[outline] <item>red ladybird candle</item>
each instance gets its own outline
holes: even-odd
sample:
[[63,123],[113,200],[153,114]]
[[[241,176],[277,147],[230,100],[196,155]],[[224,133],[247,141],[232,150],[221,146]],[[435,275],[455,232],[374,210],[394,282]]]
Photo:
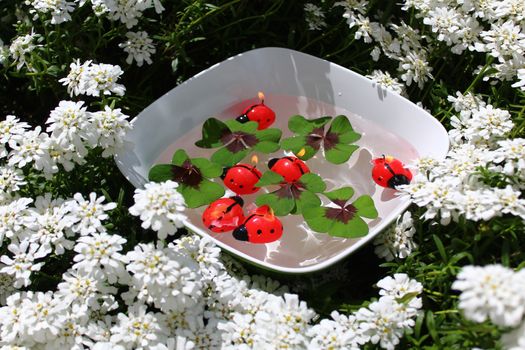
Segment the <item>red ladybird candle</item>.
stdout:
[[254,186],[258,182],[262,175],[255,165],[243,164],[237,164],[233,166],[225,169],[221,177],[223,180],[225,186],[237,194],[243,195],[246,194],[251,194],[256,192],[261,188]]
[[245,221],[245,219],[242,207],[244,203],[241,197],[235,196],[228,198],[221,198],[211,203],[205,210],[202,215],[202,221],[207,228],[214,232],[225,232],[233,230]]
[[269,161],[268,164],[269,169],[283,177],[285,181],[289,183],[293,182],[298,181],[301,176],[306,173],[309,173],[310,171],[307,165],[303,161],[296,157],[290,156],[279,158],[274,158]]
[[266,205],[258,208],[250,215],[246,218],[243,224],[238,227],[233,231],[233,235],[237,240],[246,241],[253,243],[269,243],[280,239],[283,233],[283,227],[281,222],[273,213],[270,207]]
[[404,164],[399,160],[391,156],[383,156],[381,158],[377,158],[372,160],[373,167],[372,172],[372,178],[379,186],[391,188],[395,189],[397,186],[409,184],[412,179],[412,174],[410,170],[404,166]]
[[266,129],[272,124],[274,123],[276,116],[274,111],[270,108],[264,104],[264,94],[259,91],[258,96],[260,103],[258,104],[252,105],[246,108],[241,115],[235,119],[241,123],[245,123],[249,121],[254,121],[258,123],[258,130]]

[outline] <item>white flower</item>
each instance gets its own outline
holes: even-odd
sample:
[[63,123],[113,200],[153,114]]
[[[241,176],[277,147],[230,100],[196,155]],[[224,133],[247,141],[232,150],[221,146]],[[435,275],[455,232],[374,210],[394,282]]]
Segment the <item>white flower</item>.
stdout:
[[91,192],[89,196],[89,201],[85,200],[81,193],[76,193],[72,200],[68,201],[67,206],[76,224],[73,228],[73,231],[78,232],[82,235],[85,235],[99,231],[103,231],[102,221],[106,220],[108,216],[106,212],[116,208],[117,204],[112,202],[103,205],[105,198],[104,196],[97,197],[96,193]]
[[107,95],[115,94],[123,97],[125,91],[125,87],[117,82],[119,78],[123,73],[122,69],[118,65],[102,64],[92,64],[87,72],[85,83],[86,85],[85,91],[86,90],[85,94],[98,97],[100,94]]
[[384,278],[377,282],[377,286],[381,289],[379,294],[383,296],[390,296],[396,299],[401,299],[410,294],[415,296],[420,294],[423,290],[423,285],[415,280],[409,278],[408,275],[401,273],[397,273],[392,276],[388,276]]
[[117,20],[126,25],[128,29],[134,27],[138,22],[138,18],[142,17],[142,12],[145,8],[146,3],[142,0],[115,0],[111,1],[103,0],[92,0],[93,6],[100,4],[105,6],[105,13],[108,18],[112,20]]
[[183,222],[188,217],[184,214],[185,206],[184,197],[177,191],[178,183],[169,180],[161,183],[155,183],[151,182],[146,184],[144,189],[136,189],[134,196],[135,204],[129,208],[129,212],[135,216],[139,216],[143,222],[142,227],[146,229],[150,228],[158,233],[159,239],[164,239],[169,235],[173,235],[179,228],[183,226]]
[[122,251],[122,246],[127,240],[118,235],[110,235],[105,232],[93,233],[89,235],[80,237],[73,250],[78,253],[73,259],[75,263],[72,268],[87,273],[95,273],[100,272],[107,279],[110,284],[116,283],[117,281],[126,282],[128,278],[124,264],[128,263],[127,257],[119,253]]
[[459,307],[467,319],[477,322],[483,322],[489,319],[495,324],[501,326],[517,326],[521,321],[525,308],[525,298],[523,292],[525,285],[525,280],[512,270],[500,265],[488,265],[484,267],[474,266],[467,266],[462,269],[457,276],[457,280],[452,284],[452,288],[461,291],[459,299]]
[[453,8],[441,7],[437,7],[432,9],[427,13],[423,21],[424,24],[432,26],[432,30],[434,33],[438,33],[437,39],[446,42],[449,46],[455,40],[454,36],[458,30],[459,13]]
[[181,311],[192,307],[197,304],[201,295],[202,284],[199,277],[196,272],[198,269],[197,263],[186,255],[180,254],[172,247],[163,248],[160,242],[157,247],[151,244],[138,244],[133,251],[128,252],[127,257],[129,263],[125,268],[132,273],[132,282],[129,284],[138,291],[138,299],[148,303],[154,304],[158,308],[163,311],[179,310]]
[[169,245],[173,249],[182,254],[187,255],[200,265],[200,274],[208,281],[210,281],[216,277],[219,273],[223,272],[225,268],[220,258],[220,248],[216,246],[210,238],[206,237],[200,237],[196,235],[191,235],[182,237]]
[[8,249],[13,255],[12,258],[7,255],[0,256],[0,261],[6,265],[0,271],[0,273],[6,273],[12,275],[16,278],[14,285],[15,288],[26,287],[31,284],[30,278],[31,272],[40,270],[43,264],[42,262],[34,264],[34,260],[44,257],[45,253],[38,251],[39,247],[36,243],[30,243],[26,240],[18,245],[14,243],[9,244]]
[[33,163],[33,167],[37,170],[42,170],[47,173],[51,173],[53,165],[49,153],[49,135],[41,131],[41,127],[37,126],[34,130],[25,132],[22,138],[16,139],[12,139],[9,141],[9,145],[12,149],[9,155],[9,159],[8,164],[12,166],[17,166],[21,168],[28,164]]
[[86,79],[87,79],[92,61],[90,60],[85,62],[81,64],[79,59],[78,59],[70,64],[70,71],[66,78],[60,78],[59,82],[66,86],[68,92],[71,96],[75,96],[86,93]]
[[58,322],[58,317],[66,307],[61,302],[53,297],[53,293],[49,291],[45,293],[40,292],[32,293],[28,293],[26,298],[22,300],[23,322],[25,330],[30,338],[39,343],[47,343],[55,338],[58,332],[60,325]]
[[68,270],[62,277],[63,281],[58,284],[58,289],[55,295],[63,301],[66,305],[75,309],[78,314],[87,315],[88,308],[92,310],[98,310],[101,308],[100,301],[106,299],[117,293],[117,289],[113,287],[105,285],[103,276],[98,272],[87,275],[81,272],[73,270]]
[[304,4],[305,18],[308,25],[308,30],[320,30],[327,26],[325,19],[325,15],[321,8],[315,4],[309,3]]
[[356,318],[360,323],[360,327],[363,335],[369,337],[369,341],[374,344],[378,344],[383,348],[389,350],[393,350],[403,335],[404,329],[401,325],[403,320],[402,315],[397,312],[396,307],[398,305],[392,297],[382,297],[377,301],[373,302],[366,308],[359,309],[356,314]]
[[388,89],[397,93],[401,95],[404,91],[404,85],[397,80],[397,78],[393,78],[388,72],[383,72],[379,70],[374,70],[371,74],[366,76],[383,88]]
[[148,64],[152,64],[151,55],[157,52],[153,44],[153,40],[149,36],[147,32],[143,31],[136,32],[130,32],[126,33],[127,40],[119,45],[128,55],[126,62],[130,65],[135,59],[137,66],[141,67],[145,61]]
[[322,319],[319,324],[317,324],[308,329],[307,334],[311,339],[307,349],[336,349],[359,350],[365,339],[360,336],[360,332],[358,324],[355,320],[355,316],[351,315],[349,319],[345,316],[341,315],[334,311],[331,316],[338,319],[346,318],[347,322],[339,322],[335,320],[327,319]]
[[2,245],[5,237],[12,239],[16,238],[31,220],[28,214],[28,205],[34,201],[30,198],[20,198],[0,207],[0,245]]
[[[74,222],[74,218],[69,215],[69,211],[65,205],[50,203],[49,207],[31,211],[31,221],[25,226],[29,229],[18,235],[20,240],[26,239],[32,243],[36,243],[40,246],[40,250],[47,255],[53,252],[58,255],[63,254],[66,249],[71,250],[75,243],[65,238],[72,233],[71,228]],[[50,194],[46,194],[46,197],[37,197],[35,205],[38,209],[40,202],[50,200]]]
[[22,138],[26,131],[30,126],[25,122],[20,122],[19,118],[12,115],[7,115],[4,120],[0,121],[0,158],[4,158],[8,154],[5,148],[5,145],[12,141],[17,142]]
[[5,167],[0,167],[0,204],[2,203],[3,199],[7,199],[13,193],[19,191],[21,187],[27,183],[24,178],[22,170],[7,166],[3,166]]
[[92,124],[96,134],[98,136],[96,144],[104,149],[102,156],[104,157],[108,157],[115,154],[116,152],[124,147],[124,138],[127,132],[131,129],[131,125],[128,120],[129,117],[121,112],[121,109],[113,109],[106,105],[104,111],[100,111],[90,114],[90,121]]
[[481,107],[486,106],[486,103],[479,97],[469,92],[464,95],[459,91],[456,92],[456,97],[452,96],[447,96],[447,100],[452,103],[453,108],[454,107],[455,111],[460,112],[464,111],[469,113],[469,117],[472,110],[477,110]]
[[111,328],[111,343],[115,345],[121,345],[128,349],[149,349],[154,346],[165,342],[168,334],[167,329],[163,326],[164,316],[160,313],[146,312],[146,306],[141,304],[136,304],[129,307],[126,314],[122,313],[118,313],[118,321],[116,325]]
[[513,21],[509,20],[501,24],[497,23],[491,23],[491,30],[482,32],[480,35],[486,44],[476,44],[476,48],[480,51],[484,51],[497,58],[500,62],[504,62],[505,59],[514,55],[523,55],[525,48],[525,34],[521,32],[521,27],[513,22]]
[[402,72],[401,79],[405,81],[407,86],[411,85],[413,81],[417,83],[420,89],[422,88],[425,82],[429,79],[433,79],[431,72],[432,68],[429,64],[426,59],[426,55],[421,51],[419,52],[408,52],[405,56],[401,58],[399,65],[398,70]]
[[16,37],[12,42],[9,48],[10,55],[17,64],[17,70],[20,70],[25,64],[31,71],[31,63],[27,61],[31,52],[40,45],[35,45],[33,41],[40,37],[40,36],[34,33]]
[[406,211],[403,216],[398,217],[396,224],[391,226],[386,231],[382,233],[374,240],[374,244],[376,245],[375,252],[379,257],[384,258],[388,261],[398,258],[403,259],[412,253],[413,250],[417,248],[417,244],[413,241],[412,237],[416,231],[413,226],[413,222],[410,211]]
[[222,344],[224,349],[252,349],[256,343],[260,343],[259,336],[260,329],[258,329],[253,315],[251,314],[234,313],[231,320],[223,320],[218,324],[218,328],[221,332],[222,336]]
[[68,76],[59,80],[63,85],[67,86],[67,89],[71,96],[75,95],[84,94],[98,97],[100,94],[107,95],[115,94],[123,97],[125,91],[125,87],[117,82],[119,77],[124,73],[118,65],[102,64],[93,64],[90,60],[81,64],[79,59],[70,64],[70,72]]
[[75,149],[81,157],[87,156],[87,150],[84,144],[84,140],[89,140],[93,138],[89,116],[83,101],[76,102],[63,100],[59,102],[59,106],[50,112],[50,117],[47,119],[46,124],[51,124],[47,127],[47,131],[52,133],[51,136],[55,138],[59,143],[65,146],[70,144],[74,145]]
[[64,0],[27,0],[26,2],[33,6],[36,11],[44,13],[51,13],[51,24],[57,24],[72,20],[70,13],[74,11],[75,7],[75,3],[70,1]]

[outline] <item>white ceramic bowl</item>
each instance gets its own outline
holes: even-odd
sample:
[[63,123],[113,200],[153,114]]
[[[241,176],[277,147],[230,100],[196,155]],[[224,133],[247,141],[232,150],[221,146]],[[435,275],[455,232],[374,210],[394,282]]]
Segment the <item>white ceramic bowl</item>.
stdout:
[[126,137],[132,146],[116,156],[117,165],[127,179],[136,187],[142,187],[147,181],[149,169],[157,162],[168,162],[174,149],[183,146],[191,157],[211,155],[210,151],[196,148],[193,144],[199,135],[198,127],[207,117],[231,118],[241,114],[243,108],[253,102],[258,91],[263,91],[267,96],[266,103],[276,111],[278,120],[275,126],[285,130],[287,118],[296,113],[312,118],[324,115],[352,114],[354,128],[363,134],[359,151],[354,154],[348,163],[335,173],[332,166],[324,167],[323,159],[317,158],[319,172],[330,184],[331,179],[339,185],[349,184],[356,189],[356,194],[371,194],[379,211],[379,218],[369,222],[370,232],[366,236],[355,239],[342,239],[314,233],[304,224],[301,217],[294,216],[288,224],[294,226],[293,234],[284,234],[281,240],[270,244],[256,245],[235,240],[228,234],[214,234],[204,228],[200,219],[201,210],[191,210],[185,226],[203,236],[210,236],[219,246],[248,261],[267,269],[290,273],[303,273],[316,271],[332,264],[355,251],[374,237],[408,207],[409,200],[395,196],[395,191],[381,188],[373,184],[370,177],[370,159],[384,153],[393,155],[407,163],[421,156],[430,156],[440,159],[445,157],[449,147],[447,132],[438,121],[425,111],[403,97],[383,89],[369,79],[336,64],[296,51],[280,48],[263,48],[246,52],[230,58],[203,71],[170,91],[150,105],[133,120],[133,129]]

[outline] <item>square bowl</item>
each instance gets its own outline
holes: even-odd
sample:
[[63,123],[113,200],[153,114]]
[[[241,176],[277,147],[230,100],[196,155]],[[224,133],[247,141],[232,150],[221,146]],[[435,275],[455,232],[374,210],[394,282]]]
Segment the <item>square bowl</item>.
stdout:
[[286,273],[302,273],[313,272],[329,266],[350,254],[368,242],[402,213],[411,204],[407,198],[397,197],[395,190],[380,188],[372,182],[370,159],[389,153],[407,163],[426,155],[442,160],[447,153],[449,145],[447,132],[435,118],[405,98],[381,87],[369,79],[341,66],[313,56],[283,48],[262,48],[249,51],[227,59],[201,72],[162,96],[141,112],[132,122],[134,128],[125,136],[130,146],[116,155],[116,163],[123,174],[136,188],[142,187],[147,181],[149,169],[156,163],[169,163],[175,148],[185,148],[191,157],[210,156],[210,150],[196,148],[193,143],[200,138],[200,125],[211,116],[221,119],[233,118],[241,114],[243,109],[254,102],[258,91],[264,91],[267,103],[277,113],[276,127],[281,128],[285,137],[288,116],[300,113],[309,119],[329,115],[347,114],[354,128],[363,135],[359,142],[360,148],[336,173],[319,158],[313,160],[315,166],[310,168],[321,175],[329,186],[351,185],[358,194],[369,194],[373,198],[380,216],[369,223],[369,232],[365,237],[346,239],[312,232],[299,216],[292,216],[284,227],[294,227],[277,242],[257,245],[235,240],[230,234],[216,234],[209,231],[201,224],[200,216],[204,208],[188,210],[187,227],[199,235],[211,237],[220,247],[247,261],[263,268]]

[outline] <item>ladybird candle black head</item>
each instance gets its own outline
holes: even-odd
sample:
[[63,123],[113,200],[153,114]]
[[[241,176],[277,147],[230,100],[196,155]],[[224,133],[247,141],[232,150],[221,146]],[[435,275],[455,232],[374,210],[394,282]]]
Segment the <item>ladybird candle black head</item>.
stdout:
[[245,219],[242,207],[244,203],[241,197],[236,196],[228,198],[221,198],[211,203],[205,210],[202,215],[203,224],[209,229],[214,232],[225,232],[233,230],[246,220]]
[[245,123],[249,121],[254,121],[258,123],[258,129],[260,130],[268,128],[272,124],[274,123],[276,116],[274,111],[270,108],[264,104],[264,94],[260,91],[258,95],[261,103],[252,105],[245,109],[241,115],[235,119],[241,123]]
[[377,158],[372,160],[373,167],[372,172],[372,178],[379,186],[391,188],[395,189],[399,186],[409,184],[412,178],[412,174],[410,170],[403,165],[405,164],[391,156],[382,156],[381,158]]
[[291,183],[299,180],[303,174],[311,172],[305,162],[296,157],[290,156],[280,158],[274,158],[268,161],[268,165],[269,169],[283,177],[285,181]]
[[233,231],[233,235],[237,240],[246,241],[253,243],[269,243],[280,239],[283,233],[283,227],[281,222],[273,213],[273,211],[266,205],[256,209],[253,213],[246,218],[243,224],[239,226]]

